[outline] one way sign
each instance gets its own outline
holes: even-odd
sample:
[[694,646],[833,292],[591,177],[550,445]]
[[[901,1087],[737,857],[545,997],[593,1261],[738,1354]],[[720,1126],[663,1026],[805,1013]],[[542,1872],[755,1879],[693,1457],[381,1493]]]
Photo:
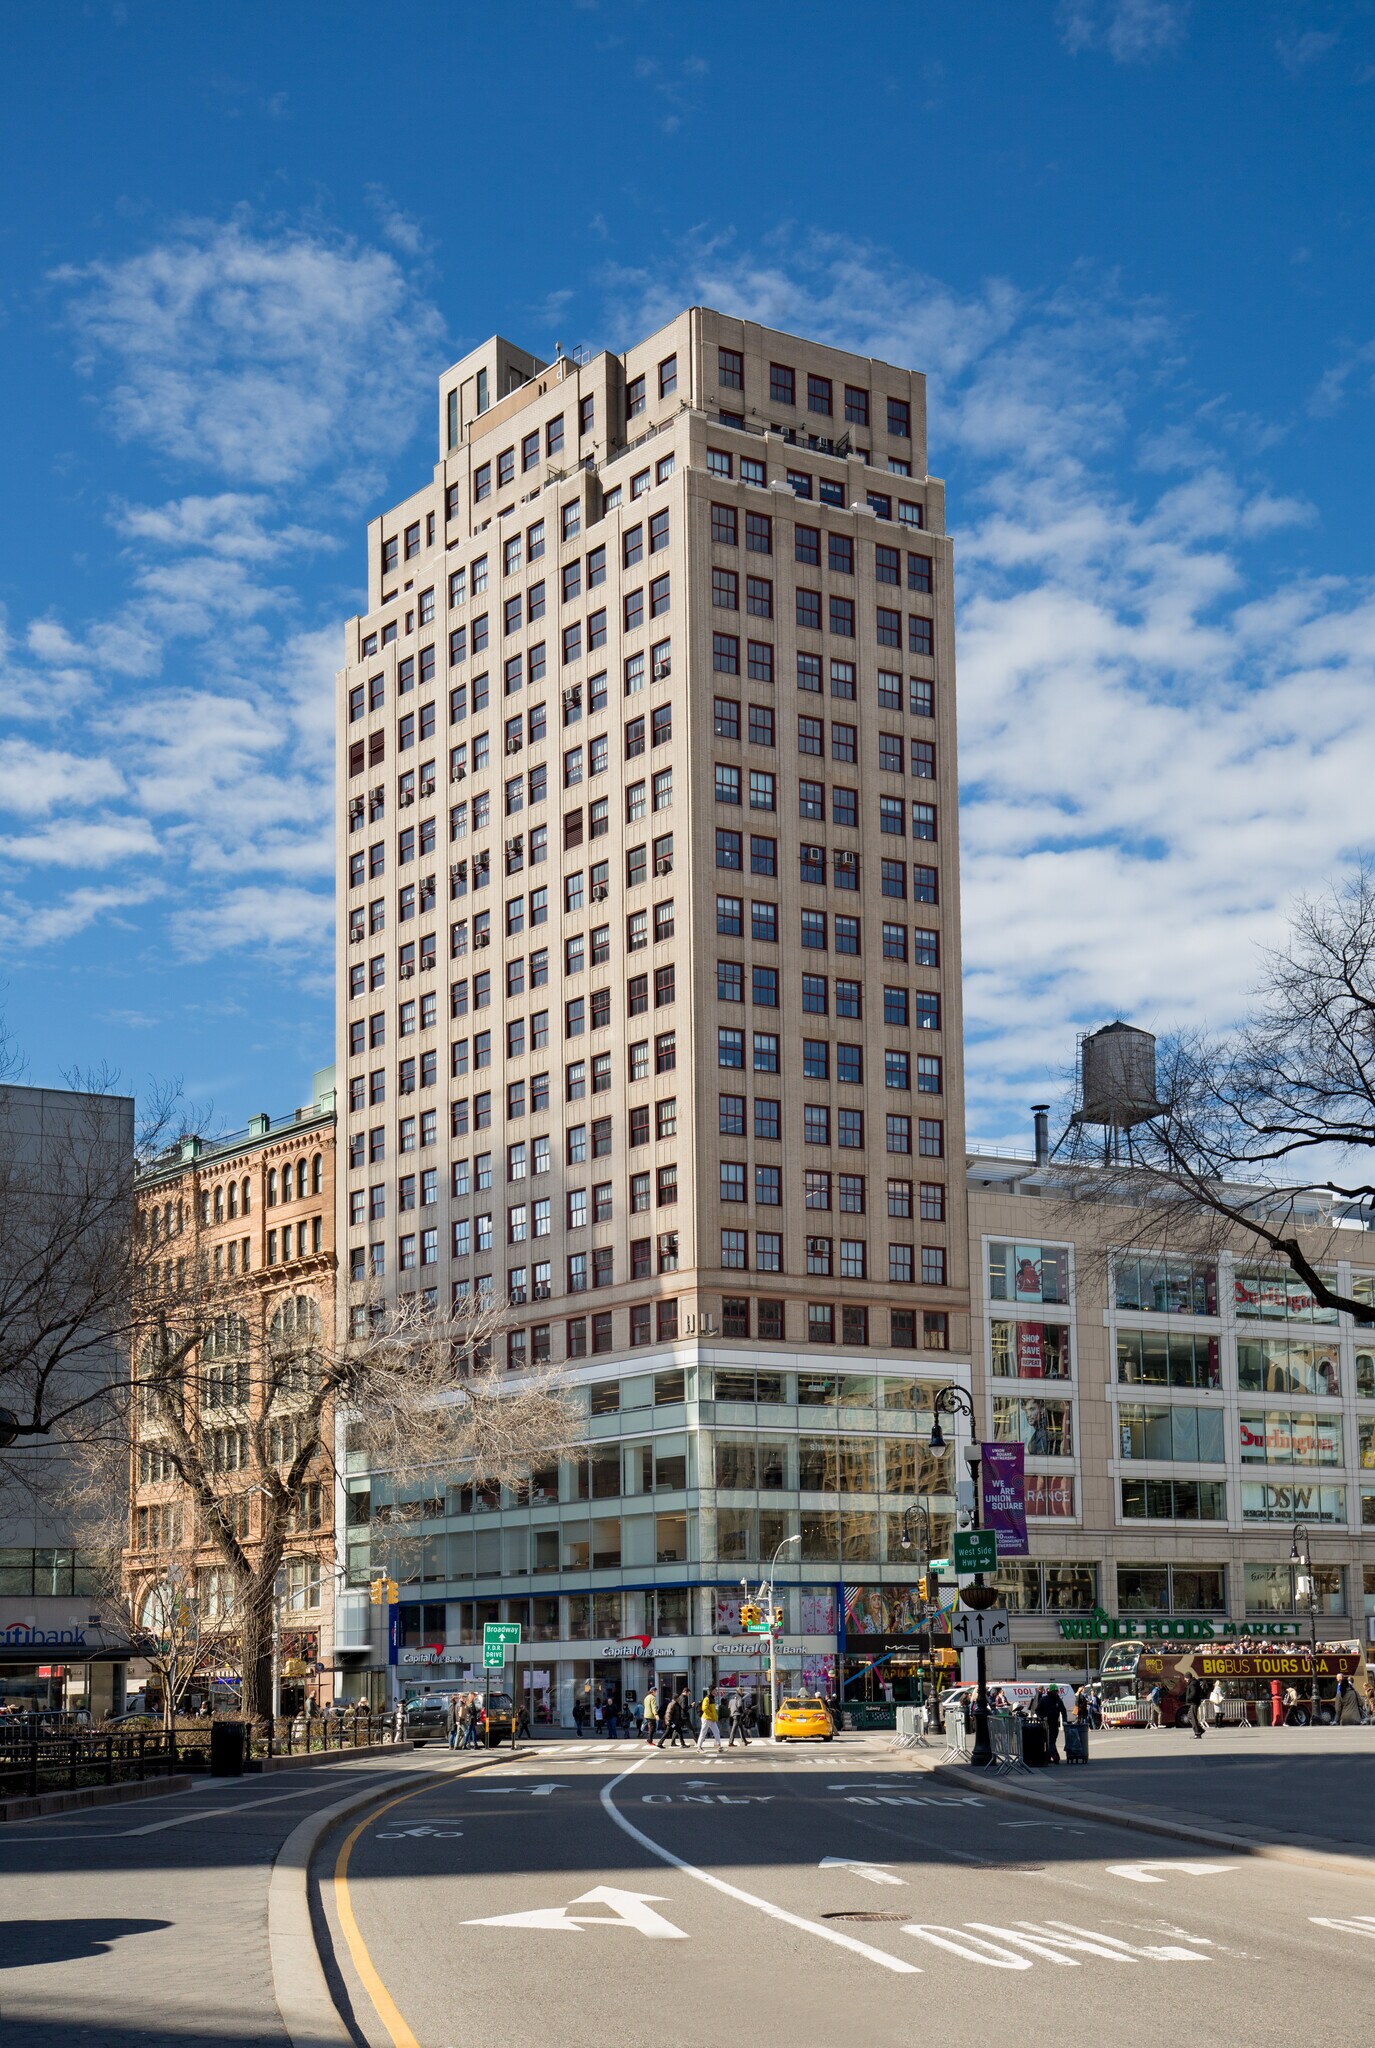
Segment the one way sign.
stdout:
[[958,1610],[950,1618],[950,1632],[952,1645],[957,1648],[974,1648],[1008,1644],[1010,1640],[1009,1619],[1007,1610],[993,1608],[980,1610]]

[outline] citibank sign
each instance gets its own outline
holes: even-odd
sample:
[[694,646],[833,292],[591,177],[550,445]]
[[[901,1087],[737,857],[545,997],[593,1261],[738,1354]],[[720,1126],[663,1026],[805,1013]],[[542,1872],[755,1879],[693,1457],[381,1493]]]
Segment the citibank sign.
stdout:
[[54,1647],[86,1647],[86,1634],[84,1628],[77,1627],[49,1630],[36,1628],[26,1623],[17,1622],[0,1627],[0,1642],[13,1646]]

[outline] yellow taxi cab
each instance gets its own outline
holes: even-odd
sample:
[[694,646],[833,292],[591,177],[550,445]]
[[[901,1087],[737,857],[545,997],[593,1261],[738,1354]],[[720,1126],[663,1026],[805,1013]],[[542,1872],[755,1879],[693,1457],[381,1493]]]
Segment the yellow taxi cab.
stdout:
[[818,1697],[802,1696],[790,1696],[781,1700],[775,1720],[773,1732],[777,1739],[819,1739],[830,1742],[834,1735],[833,1723],[824,1701]]

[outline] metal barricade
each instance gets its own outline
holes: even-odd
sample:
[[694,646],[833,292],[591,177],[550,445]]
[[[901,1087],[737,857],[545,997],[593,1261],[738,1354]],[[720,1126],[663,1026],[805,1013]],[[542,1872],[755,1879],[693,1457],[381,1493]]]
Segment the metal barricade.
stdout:
[[965,1713],[960,1705],[952,1703],[944,1709],[943,1722],[946,1746],[940,1762],[963,1762],[969,1760],[968,1725]]
[[924,1705],[909,1705],[899,1704],[896,1709],[896,1733],[892,1747],[906,1749],[926,1747],[927,1711]]
[[1023,1723],[1020,1717],[1012,1714],[992,1713],[989,1717],[989,1728],[994,1772],[1009,1773],[1016,1771],[1027,1772],[1027,1767],[1023,1758]]

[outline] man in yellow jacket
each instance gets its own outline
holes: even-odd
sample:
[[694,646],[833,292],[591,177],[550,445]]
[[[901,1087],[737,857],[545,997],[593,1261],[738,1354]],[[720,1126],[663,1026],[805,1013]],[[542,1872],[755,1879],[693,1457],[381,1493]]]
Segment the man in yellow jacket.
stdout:
[[712,1692],[709,1688],[704,1691],[700,1707],[700,1723],[696,1746],[700,1751],[703,1747],[709,1733],[719,1753],[721,1747],[718,1706]]

